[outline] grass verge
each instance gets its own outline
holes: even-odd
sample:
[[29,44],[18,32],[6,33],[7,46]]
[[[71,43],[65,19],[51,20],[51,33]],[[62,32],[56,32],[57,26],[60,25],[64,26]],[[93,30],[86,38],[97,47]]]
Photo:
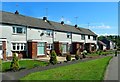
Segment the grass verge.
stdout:
[[[29,69],[30,69],[37,66],[44,66],[49,65],[47,64],[49,63],[40,61],[34,60],[20,60],[19,62],[20,68]],[[8,71],[10,68],[10,66],[11,62],[5,62],[3,63],[2,64],[2,72]]]
[[81,62],[76,64],[65,66],[52,69],[44,71],[36,72],[28,75],[23,78],[20,79],[23,80],[103,80],[104,78],[104,73],[109,62],[109,61],[112,57],[113,56],[109,56],[102,58],[98,59],[85,62]]

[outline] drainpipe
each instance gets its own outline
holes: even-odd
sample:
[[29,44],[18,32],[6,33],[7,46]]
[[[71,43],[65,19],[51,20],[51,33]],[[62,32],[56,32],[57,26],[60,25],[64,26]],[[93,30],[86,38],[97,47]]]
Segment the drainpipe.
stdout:
[[[72,35],[73,33],[71,31],[71,43],[70,47],[70,52],[74,51],[73,50],[73,49],[71,49],[72,47],[73,48],[72,45]],[[71,51],[71,50],[72,50],[72,51]]]
[[28,58],[28,48],[27,37],[28,33],[27,35],[28,31],[27,33],[28,26],[26,26],[26,55]]
[[52,46],[54,50],[54,37],[55,33],[54,35],[55,31],[56,30],[52,30],[53,32],[53,45]]

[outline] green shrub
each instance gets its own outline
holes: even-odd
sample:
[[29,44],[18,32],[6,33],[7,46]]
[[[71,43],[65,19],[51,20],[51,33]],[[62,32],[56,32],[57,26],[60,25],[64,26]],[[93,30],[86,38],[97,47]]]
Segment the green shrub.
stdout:
[[71,55],[69,54],[66,55],[66,60],[69,61],[71,61]]
[[57,56],[55,50],[52,50],[50,54],[51,56],[49,62],[54,65],[55,64],[57,63],[57,57],[56,59]]
[[18,71],[20,67],[19,64],[18,57],[16,57],[16,53],[14,53],[13,56],[12,63],[11,61],[10,69],[12,69],[14,71]]
[[79,54],[80,56],[80,52],[81,51],[77,50],[75,56],[76,61],[77,60],[80,58]]

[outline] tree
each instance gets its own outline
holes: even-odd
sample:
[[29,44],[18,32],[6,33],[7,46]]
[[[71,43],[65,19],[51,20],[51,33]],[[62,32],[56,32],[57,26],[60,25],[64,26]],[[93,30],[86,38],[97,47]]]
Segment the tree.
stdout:
[[57,63],[57,57],[56,59],[57,56],[55,50],[52,50],[50,54],[51,56],[49,62],[54,65],[55,64]]
[[19,68],[19,63],[17,55],[16,57],[16,52],[15,54],[14,52],[13,57],[10,67],[13,71],[18,71],[20,67]]

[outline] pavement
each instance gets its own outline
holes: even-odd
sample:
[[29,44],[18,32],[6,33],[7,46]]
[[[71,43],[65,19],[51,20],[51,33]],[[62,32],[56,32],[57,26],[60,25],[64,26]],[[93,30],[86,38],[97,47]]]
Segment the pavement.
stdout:
[[[118,57],[120,58],[120,55],[117,56],[117,57],[113,56],[113,57],[110,61],[106,71],[104,80],[118,80]],[[120,77],[119,80],[120,82]]]
[[[45,61],[49,62],[50,58],[49,56],[45,57],[41,57],[36,59],[36,60]],[[58,62],[62,62],[66,61],[66,57],[57,56],[57,58]],[[73,59],[75,59],[75,57],[71,57],[71,61]]]

